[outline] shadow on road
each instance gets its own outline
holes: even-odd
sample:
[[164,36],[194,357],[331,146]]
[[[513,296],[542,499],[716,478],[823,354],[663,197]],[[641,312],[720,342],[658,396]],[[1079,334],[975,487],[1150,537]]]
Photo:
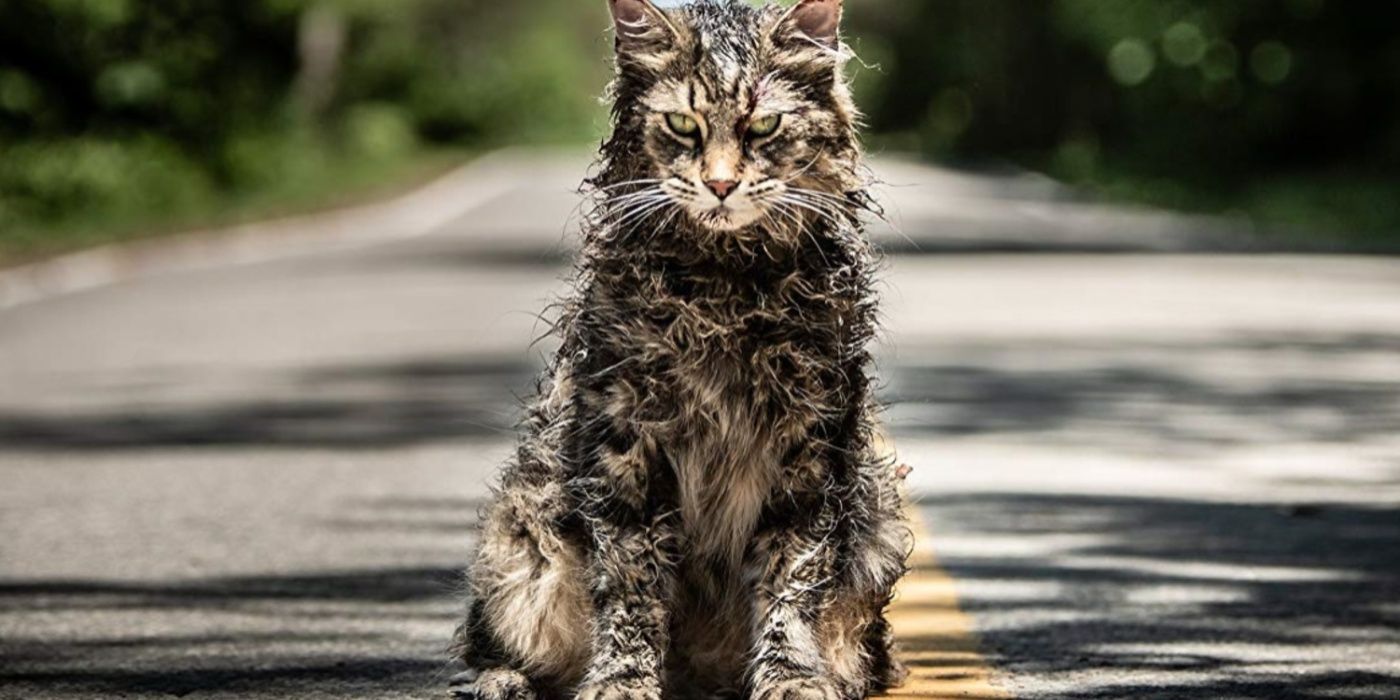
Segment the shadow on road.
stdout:
[[1400,424],[1400,379],[1365,371],[1366,363],[1400,356],[1400,335],[1370,334],[1327,337],[1241,335],[1216,341],[1128,341],[1093,344],[1044,343],[1031,351],[1009,352],[997,347],[946,348],[923,353],[915,361],[886,364],[886,395],[893,429],[904,434],[946,436],[1023,435],[1048,444],[1076,445],[1135,453],[1208,451],[1231,445],[1259,445],[1281,440],[1343,445],[1391,438]]
[[[1392,510],[1346,505],[1286,509],[1205,501],[1072,495],[969,494],[924,501],[943,565],[958,580],[994,667],[1026,683],[1026,697],[1255,699],[1400,698],[1400,672],[1380,673],[1376,659],[1400,659],[1400,520]],[[239,697],[431,697],[455,615],[458,568],[421,563],[413,566],[215,577],[178,581],[35,580],[0,579],[0,617],[22,620],[26,635],[0,638],[0,693],[94,695],[223,693]],[[883,363],[895,432],[938,440],[974,436],[1046,447],[1069,446],[1136,455],[1181,454],[1290,441],[1352,449],[1393,439],[1400,420],[1400,380],[1382,371],[1400,351],[1400,334],[1286,335],[1036,344],[1022,340],[1013,347],[950,344],[914,349]],[[0,450],[98,451],[146,448],[256,446],[352,449],[488,437],[509,440],[516,414],[506,397],[528,394],[537,365],[519,358],[427,358],[404,362],[302,371],[252,382],[239,400],[170,404],[119,404],[107,411],[0,414]],[[452,499],[402,499],[347,505],[344,514],[319,523],[327,537],[360,539],[467,532],[478,503]],[[933,637],[913,640],[911,649],[972,653]],[[1383,478],[1400,482],[1400,462],[1390,461]]]
[[[919,502],[945,551],[939,559],[963,589],[962,606],[979,620],[984,650],[994,668],[1016,677],[1061,680],[1066,686],[1026,697],[1083,698],[1243,698],[1274,700],[1395,697],[1400,678],[1348,666],[1347,659],[1400,654],[1400,522],[1390,510],[1336,505],[1304,510],[1186,500],[1004,494],[928,498]],[[230,576],[169,583],[86,580],[7,581],[0,584],[0,615],[44,616],[56,622],[54,635],[0,639],[0,689],[41,689],[49,695],[229,693],[241,697],[304,697],[319,692],[368,697],[430,697],[439,689],[445,640],[411,641],[404,629],[420,623],[442,633],[455,623],[457,568],[403,567],[284,575]],[[481,500],[449,498],[399,498],[348,504],[369,528],[405,528],[475,512]],[[933,635],[908,640],[907,652],[938,652],[943,673],[956,674],[973,647]],[[127,633],[92,637],[81,627],[120,628],[125,621],[140,621]],[[1033,554],[1018,553],[1019,543],[1049,540]]]
[[[0,697],[188,696],[285,697],[440,697],[448,670],[446,647],[460,607],[460,568],[422,566],[304,573],[215,577],[181,581],[0,580],[0,620],[46,618],[45,633],[0,634]],[[416,523],[419,533],[431,537],[448,517],[465,542],[483,500],[471,498],[387,498],[347,504],[346,513],[365,516],[357,526],[400,533]],[[327,532],[342,532],[342,523],[326,522]]]
[[[1400,354],[1400,334],[1328,336],[1241,336],[1208,342],[1126,341],[1095,345],[1049,344],[1016,354],[978,346],[937,346],[891,359],[882,366],[892,427],[900,433],[942,435],[1032,435],[1039,441],[1130,451],[1196,450],[1285,439],[1344,444],[1391,437],[1400,423],[1400,379],[1357,378],[1345,368]],[[510,397],[529,396],[539,364],[518,356],[471,360],[431,357],[402,363],[318,369],[265,380],[268,395],[235,402],[127,407],[120,411],[61,414],[0,414],[0,449],[107,450],[129,448],[250,445],[336,447],[389,446],[468,438],[511,437],[518,412]],[[1270,367],[1268,374],[1225,381],[1221,370],[1245,375],[1256,367]]]
[[306,600],[392,603],[439,597],[451,591],[460,572],[454,569],[407,568],[387,570],[348,571],[322,574],[234,577],[165,584],[64,580],[0,582],[0,610],[127,609],[177,608],[229,609],[270,602]]
[[1400,672],[1377,674],[1375,659],[1400,657],[1400,520],[1393,509],[1334,505],[1299,511],[1264,505],[1081,496],[986,494],[925,499],[920,503],[945,549],[939,560],[960,584],[964,607],[977,618],[990,664],[1013,678],[1034,679],[1027,696],[1062,698],[1255,698],[1262,700],[1400,697]]
[[[406,568],[307,575],[233,577],[174,584],[85,581],[29,581],[0,584],[0,614],[50,617],[113,629],[124,620],[139,621],[129,634],[93,639],[67,640],[62,632],[41,638],[13,637],[0,638],[0,696],[88,697],[125,693],[183,696],[195,693],[231,693],[239,697],[309,697],[320,692],[340,692],[353,697],[382,697],[388,692],[434,696],[447,669],[445,648],[455,620],[458,569]],[[444,633],[435,643],[413,642],[401,633],[405,624],[425,624]],[[205,630],[209,633],[150,634],[150,627]]]
[[538,369],[526,356],[465,361],[458,358],[421,360],[397,364],[328,368],[292,374],[267,380],[269,397],[203,405],[135,406],[122,411],[55,415],[0,414],[0,448],[103,450],[162,447],[292,446],[321,447],[390,446],[443,440],[510,436],[517,414],[510,398],[527,394]]

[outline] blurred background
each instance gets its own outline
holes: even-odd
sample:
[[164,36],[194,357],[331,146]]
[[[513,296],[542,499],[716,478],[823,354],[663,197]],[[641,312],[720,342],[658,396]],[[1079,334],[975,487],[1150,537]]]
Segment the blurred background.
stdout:
[[[462,0],[210,0],[9,0],[0,12],[0,256],[11,260],[109,239],[321,205],[356,191],[411,181],[469,152],[505,145],[596,142],[606,125],[597,96],[608,72],[605,3],[555,0],[509,3]],[[862,60],[854,73],[874,149],[908,153],[969,168],[1022,168],[1047,174],[1095,196],[1247,219],[1279,243],[1392,249],[1400,244],[1400,39],[1393,30],[1400,13],[1392,4],[1316,0],[932,1],[864,0],[850,5],[847,31]]]
[[[565,289],[582,180],[605,123],[611,37],[605,0],[0,0],[0,697],[433,698],[453,669],[442,653],[460,615],[459,576],[493,473],[511,452],[519,402],[552,346],[538,312]],[[878,377],[895,449],[915,469],[907,482],[924,554],[897,629],[925,698],[1400,698],[1400,244],[1400,3],[1335,0],[847,0],[846,34],[861,58],[850,65],[888,220],[869,223],[885,253]]]

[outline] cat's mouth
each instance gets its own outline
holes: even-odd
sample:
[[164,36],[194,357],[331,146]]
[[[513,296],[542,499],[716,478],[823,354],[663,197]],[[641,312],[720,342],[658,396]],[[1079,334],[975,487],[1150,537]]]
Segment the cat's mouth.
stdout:
[[676,205],[683,209],[692,221],[701,228],[717,232],[732,232],[752,226],[766,215],[761,203],[746,192],[730,192],[720,198],[703,186],[680,178],[674,178],[661,184],[659,189]]
[[745,228],[756,222],[761,216],[761,212],[752,207],[737,207],[728,203],[723,203],[698,211],[692,210],[692,215],[698,224],[711,230],[729,232]]
[[735,214],[734,210],[726,205],[720,205],[705,212],[702,216],[707,220],[718,222],[722,222],[730,220]]
[[723,231],[737,230],[747,223],[739,221],[738,212],[726,205],[720,205],[699,213],[697,219],[699,223],[711,229]]

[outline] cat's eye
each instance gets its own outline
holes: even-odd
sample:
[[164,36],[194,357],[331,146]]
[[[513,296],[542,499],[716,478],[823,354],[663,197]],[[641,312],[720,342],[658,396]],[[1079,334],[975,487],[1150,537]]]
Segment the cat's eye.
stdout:
[[666,115],[666,122],[670,129],[679,135],[687,137],[693,137],[697,135],[699,131],[699,125],[695,119],[687,115],[678,113],[670,113]]
[[773,134],[777,129],[780,124],[781,116],[776,114],[757,119],[750,123],[748,130],[749,135],[753,137],[764,137]]

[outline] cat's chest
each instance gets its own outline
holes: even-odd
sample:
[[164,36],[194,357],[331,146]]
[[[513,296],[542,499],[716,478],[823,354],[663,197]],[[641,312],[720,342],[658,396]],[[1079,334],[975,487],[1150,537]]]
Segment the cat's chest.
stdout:
[[772,425],[759,414],[752,403],[725,378],[691,381],[691,405],[682,408],[684,427],[673,434],[668,451],[671,463],[676,472],[683,526],[690,552],[734,564],[738,563],[747,547],[779,475],[779,446]]
[[781,476],[781,456],[838,402],[838,358],[830,340],[835,325],[830,308],[808,305],[794,295],[759,290],[685,289],[683,295],[675,289],[652,286],[647,294],[630,295],[631,305],[620,309],[617,321],[623,332],[611,336],[623,346],[612,354],[627,361],[630,390],[624,393],[634,399],[665,450],[676,473],[684,532],[691,554],[736,565],[751,542],[758,522]]
[[634,337],[644,340],[646,349],[663,361],[657,364],[672,378],[714,399],[727,391],[740,399],[768,396],[793,379],[796,368],[826,366],[839,362],[834,340],[844,321],[830,305],[794,294],[765,289],[747,289],[740,293],[713,290],[693,295],[668,294],[642,301],[645,307],[635,315],[644,329]]
[[724,460],[729,452],[749,454],[772,452],[774,443],[790,442],[839,402],[840,358],[831,328],[840,326],[825,313],[807,310],[778,295],[676,295],[654,286],[642,291],[616,283],[591,304],[588,317],[578,327],[595,378],[612,386],[606,390],[610,415],[642,425],[663,444],[684,444],[688,462],[720,464],[722,474],[734,471]]

